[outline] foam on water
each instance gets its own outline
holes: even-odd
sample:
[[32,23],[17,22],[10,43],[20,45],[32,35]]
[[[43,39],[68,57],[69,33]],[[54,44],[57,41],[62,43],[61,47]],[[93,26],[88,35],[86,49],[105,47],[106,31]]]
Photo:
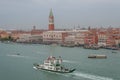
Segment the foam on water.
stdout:
[[36,70],[38,69],[36,67],[32,67]]
[[63,60],[63,62],[70,63],[79,63],[75,61]]
[[33,59],[38,59],[34,57],[25,56],[12,54],[12,55],[7,54],[6,56],[13,57],[20,58]]
[[[85,78],[91,80],[115,80],[112,78],[101,76],[91,74],[85,73],[80,72],[76,71],[72,73],[68,73],[64,74],[54,72],[48,71],[46,72],[48,72],[56,74],[67,77],[72,77],[70,78],[78,79]],[[35,67],[35,69],[36,69],[36,68]]]
[[9,55],[9,54],[6,56],[15,57],[25,57],[27,56],[15,55]]
[[115,80],[112,78],[101,76],[96,75],[87,73],[83,73],[78,71],[74,71],[73,73],[68,73],[64,74],[53,72],[48,71],[48,72],[60,75],[67,77],[72,77],[70,78],[78,79],[85,78],[91,80]]
[[70,76],[71,74],[72,78],[81,79],[79,78],[84,78],[92,80],[114,80],[114,79],[107,77],[95,75],[84,73],[79,72],[75,71],[75,72],[68,74],[64,75],[66,76]]
[[[67,74],[64,74],[64,76],[69,77],[76,78],[77,79],[84,78],[92,80],[114,80],[114,79],[107,77],[95,75],[86,73],[82,73],[82,72],[75,71],[75,72]],[[79,63],[75,61],[63,60],[63,62],[70,63]]]

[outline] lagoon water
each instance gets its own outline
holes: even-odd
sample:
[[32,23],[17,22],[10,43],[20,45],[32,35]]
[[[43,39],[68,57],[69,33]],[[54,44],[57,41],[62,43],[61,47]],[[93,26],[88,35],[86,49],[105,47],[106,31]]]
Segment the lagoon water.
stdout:
[[[50,46],[51,45],[30,44],[23,44],[11,43],[7,44],[3,43],[0,43],[0,80],[120,80],[120,51],[115,51],[118,53],[112,53],[112,51],[110,50],[103,49],[97,50],[93,50],[85,49],[78,47],[72,48],[62,47],[54,45]],[[64,74],[51,72],[45,71],[40,71],[33,69],[33,63],[41,63],[42,65],[43,61],[50,55],[56,56],[60,56],[63,58],[63,62],[64,66],[71,68],[76,68],[76,71],[72,73]],[[87,56],[91,54],[103,54],[107,55],[107,59],[91,59]],[[21,55],[16,55],[19,54]]]

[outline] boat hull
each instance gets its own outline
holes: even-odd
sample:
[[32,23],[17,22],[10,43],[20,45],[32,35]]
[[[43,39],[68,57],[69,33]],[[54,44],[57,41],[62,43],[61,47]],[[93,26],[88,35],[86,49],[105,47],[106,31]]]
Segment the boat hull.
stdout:
[[71,73],[75,71],[77,69],[72,69],[68,71],[60,71],[50,70],[38,67],[39,66],[34,66],[33,68],[37,70],[41,70],[53,72],[62,73]]

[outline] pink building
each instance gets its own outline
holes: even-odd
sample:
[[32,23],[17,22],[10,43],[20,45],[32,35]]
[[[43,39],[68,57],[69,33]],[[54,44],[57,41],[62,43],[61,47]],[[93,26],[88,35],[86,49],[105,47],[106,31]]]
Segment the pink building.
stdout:
[[90,32],[88,33],[87,33],[84,39],[85,46],[86,45],[94,45],[98,43],[98,39],[97,35]]
[[8,38],[9,37],[9,33],[8,33],[5,31],[0,31],[0,38]]
[[98,37],[98,45],[102,47],[106,46],[107,36],[107,35],[106,31],[100,31],[97,33]]
[[11,33],[11,37],[15,40],[19,39],[20,36],[24,34],[31,34],[31,32],[29,31],[17,30],[12,30]]

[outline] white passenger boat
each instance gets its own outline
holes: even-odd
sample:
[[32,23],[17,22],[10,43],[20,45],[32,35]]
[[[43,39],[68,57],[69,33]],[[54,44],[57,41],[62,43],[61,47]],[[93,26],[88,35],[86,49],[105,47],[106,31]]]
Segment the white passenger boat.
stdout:
[[61,65],[62,64],[62,60],[61,57],[57,58],[52,56],[50,56],[47,58],[48,59],[44,61],[44,64],[38,64],[36,63],[32,65],[34,65],[33,69],[34,68],[38,70],[43,70],[55,72],[62,73],[70,73],[76,70],[74,69],[70,69],[66,68]]

